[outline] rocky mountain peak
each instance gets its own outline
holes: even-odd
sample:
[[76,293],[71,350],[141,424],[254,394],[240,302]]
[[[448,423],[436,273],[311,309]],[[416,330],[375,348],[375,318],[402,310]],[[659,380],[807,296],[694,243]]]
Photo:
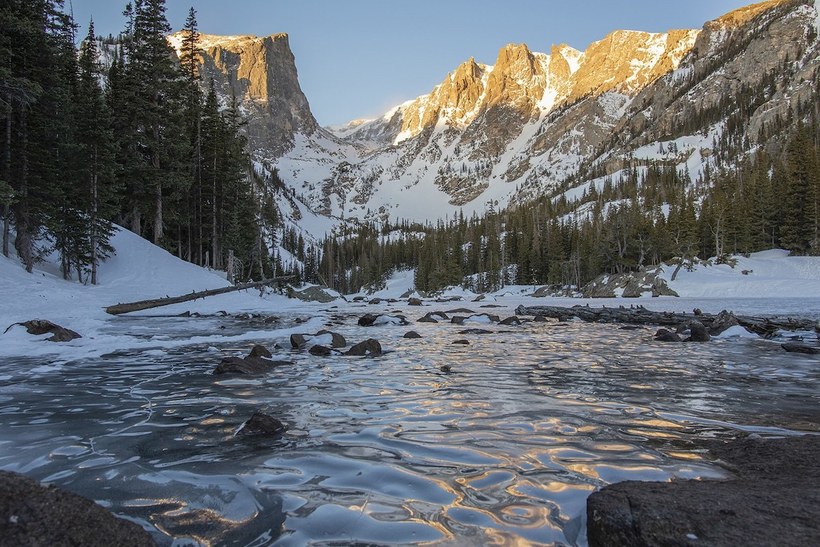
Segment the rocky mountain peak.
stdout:
[[[310,135],[319,128],[310,110],[308,101],[300,87],[294,56],[290,48],[288,34],[280,33],[264,37],[250,36],[218,36],[202,34],[200,40],[203,81],[208,82],[213,78],[219,95],[225,104],[234,95],[240,100],[243,113],[248,123],[246,131],[252,149],[276,157],[292,148],[295,133]],[[169,36],[169,42],[176,50],[180,50],[184,31]]]

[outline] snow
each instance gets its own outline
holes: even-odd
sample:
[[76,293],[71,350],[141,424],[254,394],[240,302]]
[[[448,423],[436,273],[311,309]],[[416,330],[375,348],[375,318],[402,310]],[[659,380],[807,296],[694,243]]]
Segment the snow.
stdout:
[[[229,286],[222,273],[207,270],[181,260],[128,231],[121,228],[110,241],[118,253],[100,265],[98,286],[87,286],[74,281],[65,281],[58,274],[56,256],[39,265],[32,274],[27,274],[17,259],[0,256],[0,316],[0,355],[42,355],[59,352],[73,358],[102,354],[125,347],[172,347],[181,341],[143,340],[106,334],[106,330],[120,319],[106,314],[103,308],[115,304],[169,296],[183,295],[192,292]],[[138,313],[145,315],[155,314],[172,315],[188,311],[209,315],[225,309],[233,313],[249,312],[270,314],[296,306],[297,302],[278,295],[261,296],[257,289],[226,294],[186,303]],[[22,327],[12,327],[6,334],[1,333],[15,323],[34,319],[45,319],[78,332],[82,338],[63,344],[44,343],[41,339],[49,336],[35,337],[28,335]],[[272,331],[246,332],[236,339],[250,340],[271,335]],[[211,340],[227,340],[222,335],[198,337],[183,343],[206,343]],[[300,325],[301,332],[318,330],[323,323]],[[290,334],[281,330],[276,336],[286,338]]]
[[[286,344],[290,334],[316,332],[324,327],[328,318],[327,305],[290,300],[283,296],[251,290],[231,293],[135,314],[172,317],[186,311],[208,315],[223,310],[231,314],[252,313],[257,315],[288,314],[307,316],[307,321],[289,330],[261,324],[255,330],[235,335],[197,332],[181,339],[158,335],[144,339],[122,327],[127,318],[107,315],[102,308],[113,304],[187,293],[228,286],[223,275],[182,261],[126,230],[119,230],[111,240],[118,253],[100,266],[100,285],[90,286],[63,280],[57,273],[58,261],[52,256],[28,275],[16,258],[0,257],[0,356],[58,356],[39,367],[59,367],[68,361],[103,355],[112,351],[138,349],[159,357],[168,349],[197,344],[205,346],[256,340],[281,341]],[[737,258],[736,266],[699,264],[691,271],[681,269],[675,282],[669,281],[675,267],[665,266],[662,275],[681,297],[642,298],[639,304],[656,311],[691,311],[695,306],[710,314],[725,309],[748,314],[780,314],[820,316],[820,257],[793,257],[783,250],[772,250]],[[510,315],[518,305],[595,306],[620,306],[629,301],[622,299],[535,298],[531,296],[538,286],[509,286],[493,294],[485,295],[483,302],[494,302],[504,308],[496,313]],[[45,319],[80,333],[82,338],[66,343],[44,342],[47,336],[29,336],[22,327],[11,325],[33,319]],[[397,271],[373,296],[400,299],[415,295],[412,270]],[[473,302],[478,295],[461,287],[452,287],[442,292],[440,296]],[[742,331],[727,332],[724,337],[743,336]],[[394,323],[393,317],[384,315],[382,321]],[[483,321],[482,317],[472,317],[471,321]],[[339,308],[347,306],[338,300]]]
[[726,264],[708,266],[697,265],[691,273],[684,268],[679,271],[676,281],[672,282],[671,277],[675,267],[667,267],[662,275],[672,289],[684,297],[711,298],[761,298],[772,297],[795,298],[808,297],[815,298],[820,297],[820,257],[790,257],[788,251],[780,250],[770,250],[753,254],[749,257],[736,257],[738,263],[733,267]]

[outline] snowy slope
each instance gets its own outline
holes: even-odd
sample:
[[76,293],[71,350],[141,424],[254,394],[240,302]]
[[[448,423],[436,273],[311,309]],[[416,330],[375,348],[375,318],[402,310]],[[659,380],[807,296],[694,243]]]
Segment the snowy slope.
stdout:
[[[101,265],[99,273],[100,285],[86,286],[62,279],[57,273],[57,264],[52,262],[41,263],[32,275],[25,272],[18,260],[0,257],[0,355],[36,355],[67,351],[74,356],[102,353],[133,346],[134,340],[110,339],[105,333],[106,327],[120,319],[104,313],[103,308],[114,304],[168,296],[176,296],[198,291],[228,286],[228,282],[219,274],[180,260],[127,230],[119,230],[110,241],[118,253]],[[281,296],[261,295],[257,289],[226,294],[140,313],[146,315],[156,314],[171,315],[188,311],[209,314],[224,310],[234,313],[241,312],[272,313],[295,306],[295,302]],[[79,332],[84,338],[65,344],[46,343],[25,333],[23,327],[13,327],[7,333],[2,334],[11,324],[34,319],[45,319]]]

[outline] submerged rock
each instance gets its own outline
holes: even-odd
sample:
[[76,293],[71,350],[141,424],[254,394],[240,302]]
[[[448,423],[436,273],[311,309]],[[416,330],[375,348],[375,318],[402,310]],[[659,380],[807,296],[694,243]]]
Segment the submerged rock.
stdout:
[[500,325],[509,326],[518,326],[522,324],[522,322],[519,317],[515,316],[511,316],[500,321],[499,323]]
[[791,353],[799,353],[811,355],[820,355],[820,346],[812,346],[805,344],[797,342],[790,342],[780,345],[784,350]]
[[247,374],[249,375],[266,373],[276,367],[284,365],[292,365],[293,363],[289,361],[276,361],[271,359],[272,355],[264,346],[256,345],[252,349],[249,355],[245,358],[233,357],[224,357],[212,373],[216,375],[225,374]]
[[420,334],[414,331],[410,331],[406,333],[405,333],[403,337],[403,338],[408,339],[421,339],[422,337]]
[[707,446],[711,454],[730,466],[737,476],[729,481],[697,480],[659,483],[630,481],[608,486],[590,496],[587,504],[588,540],[591,547],[618,545],[698,545],[721,546],[746,545],[820,545],[820,467],[816,464],[820,456],[820,435],[776,439],[744,438],[728,442],[712,441]]
[[237,435],[246,436],[275,436],[280,435],[287,430],[287,426],[281,421],[266,414],[256,411],[249,420],[245,422],[237,432]]
[[472,328],[464,330],[458,332],[458,334],[465,335],[485,335],[494,334],[494,332],[489,330],[477,328]]
[[308,351],[311,355],[318,356],[330,356],[333,352],[331,348],[321,345],[313,345]]
[[464,339],[460,339],[452,342],[453,345],[470,345],[470,344],[469,340]]
[[116,517],[92,501],[73,493],[50,486],[43,486],[31,479],[14,473],[0,471],[0,546],[96,546],[125,545],[137,547],[153,547],[155,543],[149,534],[139,525]]
[[676,333],[664,328],[660,328],[654,336],[654,341],[669,342],[682,342],[682,338]]
[[373,357],[382,355],[382,348],[379,342],[374,339],[369,339],[352,346],[350,349],[345,355],[352,356],[371,356]]

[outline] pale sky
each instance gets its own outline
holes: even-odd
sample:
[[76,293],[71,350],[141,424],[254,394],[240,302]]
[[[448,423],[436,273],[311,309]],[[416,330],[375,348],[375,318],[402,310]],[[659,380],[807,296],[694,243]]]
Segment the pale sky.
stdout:
[[[494,64],[499,49],[507,43],[525,43],[534,51],[549,53],[552,44],[566,43],[580,50],[614,30],[624,29],[660,32],[675,28],[701,28],[704,22],[752,2],[748,0],[531,0],[167,0],[168,20],[175,30],[181,29],[191,5],[197,10],[200,32],[225,35],[250,34],[262,36],[283,32],[289,33],[301,84],[317,120],[323,125],[340,124],[357,118],[375,117],[401,102],[427,93],[461,63],[473,56],[479,63]],[[98,35],[119,34],[124,24],[122,13],[127,0],[65,0],[66,9],[72,9],[82,37],[93,15]]]

